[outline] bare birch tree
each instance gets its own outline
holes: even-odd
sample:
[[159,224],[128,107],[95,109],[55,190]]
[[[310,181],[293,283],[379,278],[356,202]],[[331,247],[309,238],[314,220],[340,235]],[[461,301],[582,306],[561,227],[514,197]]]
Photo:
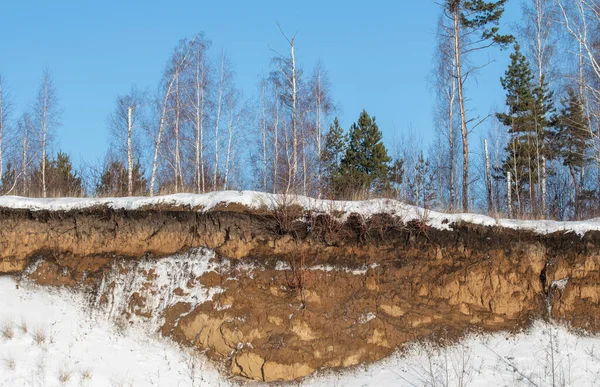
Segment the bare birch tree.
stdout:
[[260,103],[261,115],[260,119],[261,135],[261,144],[262,158],[261,162],[262,168],[262,188],[263,192],[267,192],[267,165],[268,161],[267,156],[267,126],[266,103],[266,80],[263,78],[260,83],[260,87],[261,99]]
[[20,195],[27,196],[29,192],[29,168],[34,159],[31,155],[30,143],[34,125],[30,115],[27,111],[19,119],[17,123],[17,136],[19,139],[20,145],[20,173],[15,179],[15,186],[19,180],[21,182],[18,190]]
[[179,80],[180,76],[189,62],[189,57],[191,52],[190,47],[197,38],[196,35],[190,42],[183,40],[176,49],[169,61],[163,77],[163,84],[161,96],[160,111],[156,136],[154,140],[154,151],[150,184],[149,190],[150,196],[154,196],[154,192],[156,183],[159,164],[159,157],[165,129],[170,111],[169,108],[169,103],[175,88],[175,84]]
[[5,141],[4,141],[8,123],[9,115],[11,108],[11,102],[5,82],[1,74],[0,75],[0,180],[4,175],[4,165],[5,151],[4,153],[5,145]]
[[204,154],[204,131],[207,113],[208,102],[209,70],[207,54],[210,44],[200,33],[191,46],[192,53],[190,71],[188,76],[191,86],[188,93],[189,116],[195,129],[194,146],[194,176],[196,192],[201,193],[206,192],[205,171],[206,168]]
[[314,140],[315,151],[314,158],[316,164],[314,169],[316,176],[316,195],[319,199],[322,194],[322,168],[320,164],[320,156],[323,151],[323,121],[328,119],[331,113],[334,109],[330,94],[330,86],[326,71],[324,69],[321,61],[318,61],[314,69],[312,77],[310,81],[310,88],[312,92],[312,103],[314,107],[314,126],[312,132],[312,136]]
[[54,132],[59,123],[61,113],[58,103],[59,103],[56,89],[55,89],[52,77],[48,69],[44,69],[41,82],[33,108],[36,116],[37,134],[39,140],[41,153],[41,176],[42,196],[47,198],[47,183],[46,179],[47,159],[48,148],[54,137]]
[[286,192],[291,189],[296,189],[296,184],[298,171],[299,137],[298,133],[300,125],[298,107],[299,109],[299,73],[296,61],[295,42],[296,34],[289,38],[278,25],[281,33],[289,45],[289,55],[286,56],[277,54],[273,61],[277,69],[276,73],[272,75],[272,79],[276,81],[279,87],[282,91],[280,95],[285,105],[288,106],[290,115],[291,137],[290,141],[291,145],[291,155],[289,155],[289,169],[287,187]]
[[[217,95],[215,103],[214,131],[213,138],[214,144],[213,189],[217,190],[223,187],[223,182],[219,180],[224,179],[228,167],[227,163],[230,156],[229,141],[230,130],[235,130],[237,127],[236,120],[231,117],[236,115],[236,110],[239,109],[239,93],[235,86],[235,76],[231,62],[226,53],[222,52],[218,62],[217,89],[216,91]],[[227,132],[224,137],[221,131],[221,124],[224,119],[227,127]],[[225,151],[225,165],[220,165],[220,154]],[[226,142],[225,149],[221,149],[221,142]]]
[[144,103],[145,95],[134,86],[128,95],[118,96],[115,111],[109,116],[109,123],[113,140],[111,145],[111,149],[115,150],[125,158],[127,167],[127,188],[128,196],[133,196],[133,174],[135,159],[140,156],[136,150],[136,135],[134,131],[141,120],[141,110]]
[[444,140],[444,147],[447,154],[447,162],[442,166],[446,175],[448,176],[446,189],[448,193],[448,210],[453,211],[457,203],[456,186],[456,169],[457,165],[456,150],[457,133],[458,101],[458,87],[454,51],[454,40],[452,36],[452,27],[446,24],[446,18],[440,18],[438,22],[437,43],[437,48],[434,58],[433,76],[431,82],[433,88],[436,95],[436,104],[434,111],[435,126],[438,133]]

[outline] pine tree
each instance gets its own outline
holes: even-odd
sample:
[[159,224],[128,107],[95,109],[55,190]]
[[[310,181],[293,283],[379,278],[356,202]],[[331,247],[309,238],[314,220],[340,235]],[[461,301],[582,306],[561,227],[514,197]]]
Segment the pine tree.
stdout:
[[[55,160],[47,157],[45,162],[41,162],[38,168],[33,172],[32,179],[33,184],[31,188],[32,192],[35,196],[42,196],[44,191],[44,175],[45,177],[45,189],[47,196],[54,197],[75,197],[82,196],[84,192],[83,188],[82,179],[74,169],[70,157],[66,153],[59,151]],[[45,174],[41,172],[44,165],[46,167]]]
[[388,185],[389,164],[391,160],[382,141],[382,134],[375,121],[375,117],[371,118],[367,112],[363,110],[360,115],[358,122],[353,124],[349,133],[349,141],[344,158],[342,159],[341,166],[342,181],[347,193],[353,196],[365,196],[374,190],[379,191],[385,189]]
[[578,95],[573,89],[569,89],[567,98],[563,100],[563,107],[559,119],[559,127],[557,135],[557,141],[564,166],[568,167],[573,184],[574,193],[574,217],[578,219],[581,215],[581,202],[585,193],[583,177],[583,171],[587,161],[586,154],[592,136],[589,127],[589,123],[584,111],[584,107],[583,103]]
[[404,177],[404,160],[400,159],[395,159],[389,169],[389,175],[388,179],[390,184],[390,187],[393,191],[396,197],[398,197],[400,192],[400,186],[402,185]]
[[[129,187],[128,170],[122,162],[118,161],[113,161],[108,164],[100,177],[100,181],[96,184],[96,195],[106,197],[120,197],[128,195]],[[139,162],[136,162],[132,170],[133,195],[141,195],[146,191],[147,181],[141,169]]]
[[533,82],[534,78],[528,62],[520,50],[520,46],[515,44],[509,67],[501,81],[503,87],[507,93],[506,97],[507,113],[496,113],[497,118],[508,128],[510,137],[506,150],[507,155],[503,167],[504,174],[511,173],[514,187],[515,196],[520,214],[524,211],[523,203],[528,195],[533,210],[535,203],[535,189],[538,182],[538,164],[536,160],[539,126],[536,121],[542,121],[543,114],[544,98],[546,94],[543,90],[537,90]]
[[9,193],[15,184],[16,175],[16,171],[13,167],[12,163],[8,162],[5,169],[2,174],[1,181],[1,186],[0,191],[4,194]]
[[323,179],[325,186],[324,190],[329,196],[333,196],[337,192],[336,183],[339,179],[340,173],[340,165],[346,150],[348,139],[340,125],[337,116],[325,136],[324,148],[320,156]]
[[557,118],[556,111],[553,100],[554,93],[549,89],[548,83],[542,74],[533,91],[534,103],[532,111],[536,132],[535,138],[537,181],[540,186],[539,192],[542,206],[541,213],[543,217],[547,216],[547,176],[554,173],[548,169],[547,163],[557,157],[557,153],[553,150],[552,141],[556,137]]
[[433,201],[436,199],[434,180],[429,160],[425,159],[423,152],[421,152],[418,157],[415,167],[415,176],[413,181],[408,185],[413,196],[413,203],[424,208],[434,205]]

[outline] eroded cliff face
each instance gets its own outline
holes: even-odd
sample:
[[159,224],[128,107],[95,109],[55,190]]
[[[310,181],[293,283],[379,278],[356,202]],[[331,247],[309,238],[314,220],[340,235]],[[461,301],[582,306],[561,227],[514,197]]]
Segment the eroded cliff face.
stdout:
[[[464,224],[452,225],[452,231],[435,230],[417,222],[406,224],[389,215],[376,215],[367,220],[356,214],[341,224],[326,215],[314,216],[295,208],[281,212],[251,211],[242,207],[222,207],[205,214],[172,208],[131,211],[114,211],[104,208],[58,213],[5,210],[0,213],[0,272],[15,273],[30,268],[23,274],[43,285],[64,285],[91,289],[97,306],[109,305],[128,320],[153,320],[163,335],[206,352],[235,375],[262,381],[290,380],[303,377],[319,369],[344,367],[379,360],[412,341],[423,339],[453,341],[471,330],[495,331],[524,329],[534,318],[553,318],[589,331],[600,331],[600,233],[590,232],[583,237],[571,234],[538,235],[528,232]],[[162,290],[155,286],[160,258],[197,247],[207,247],[216,251],[202,265],[202,270],[187,268],[185,258],[164,273],[172,273]],[[119,302],[114,302],[122,275],[137,279],[135,288],[129,279],[128,292],[118,291]],[[211,294],[199,303],[197,294]]]

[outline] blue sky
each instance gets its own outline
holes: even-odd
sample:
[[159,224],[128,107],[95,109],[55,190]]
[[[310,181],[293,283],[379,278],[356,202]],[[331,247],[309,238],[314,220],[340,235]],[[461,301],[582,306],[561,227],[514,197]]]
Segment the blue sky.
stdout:
[[[201,31],[212,41],[214,50],[224,49],[230,56],[235,67],[238,82],[247,97],[255,93],[259,74],[268,72],[273,48],[283,52],[286,48],[275,22],[292,35],[297,30],[297,54],[301,65],[308,71],[319,58],[329,73],[334,99],[341,108],[338,116],[345,129],[356,119],[363,108],[376,117],[385,139],[390,145],[395,131],[399,134],[410,128],[426,144],[433,134],[432,111],[433,98],[428,81],[435,44],[434,37],[439,8],[433,0],[405,1],[321,1],[307,0],[300,2],[272,1],[127,1],[120,0],[88,1],[44,1],[21,0],[5,2],[0,27],[0,72],[7,82],[15,101],[14,119],[34,97],[45,65],[52,71],[63,111],[57,146],[72,155],[75,162],[100,160],[108,145],[107,117],[114,107],[116,97],[127,92],[133,84],[154,91],[168,57],[179,40]],[[490,50],[486,55],[498,61],[480,72],[477,83],[469,85],[469,107],[484,115],[494,106],[502,108],[504,94],[499,81],[508,62],[509,53]],[[512,0],[508,3],[504,26],[506,32],[520,16],[520,1]]]

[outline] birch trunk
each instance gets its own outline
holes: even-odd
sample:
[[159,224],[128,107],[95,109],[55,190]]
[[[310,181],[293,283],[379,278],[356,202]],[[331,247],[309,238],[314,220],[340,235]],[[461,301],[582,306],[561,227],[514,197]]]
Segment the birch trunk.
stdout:
[[485,164],[486,172],[486,187],[487,195],[488,213],[491,214],[495,213],[493,208],[492,187],[491,167],[488,147],[488,143],[487,139],[484,139]]
[[49,80],[45,74],[43,88],[43,99],[41,115],[41,119],[42,139],[41,143],[42,159],[42,194],[43,198],[47,198],[46,171],[46,155],[48,123],[48,100],[49,96],[48,83]]
[[[198,59],[195,76],[196,101],[195,102],[195,118],[196,132],[195,155],[195,163],[196,189],[197,193],[204,193],[205,191],[204,169],[203,146],[203,127],[205,102],[204,79],[200,80],[200,64]],[[202,78],[204,78],[204,73],[202,73]]]
[[509,218],[513,218],[512,199],[512,190],[511,173],[509,170],[507,173],[507,196],[508,210],[508,214]]
[[460,14],[459,7],[456,7],[453,20],[454,22],[454,50],[457,82],[459,98],[459,103],[461,126],[461,131],[463,150],[462,202],[463,212],[469,212],[469,156],[468,133],[466,119],[465,103],[464,99],[463,86],[464,81],[462,73],[460,38]]
[[2,78],[0,75],[0,183],[3,176],[3,155],[4,157],[3,150],[3,139],[5,119],[5,106],[4,108],[5,103],[3,91],[3,85]]
[[267,192],[267,141],[266,132],[267,130],[266,125],[265,102],[265,84],[263,79],[261,86],[261,110],[262,114],[261,127],[263,162],[263,192]]
[[278,137],[279,131],[279,102],[278,104],[279,93],[277,87],[275,89],[275,114],[274,137],[273,147],[274,149],[273,172],[273,193],[276,194],[277,192],[278,173],[279,151]]
[[225,59],[223,54],[221,58],[221,63],[219,79],[219,91],[217,103],[217,114],[215,122],[215,138],[214,143],[215,161],[213,177],[213,190],[218,190],[217,183],[219,164],[219,128],[222,112],[223,98],[225,78]]
[[175,146],[175,192],[179,194],[179,185],[181,184],[183,190],[183,182],[181,168],[180,141],[180,98],[179,77],[177,77],[175,84],[175,119],[174,124]]
[[297,78],[295,56],[295,37],[291,39],[291,51],[292,79],[292,140],[293,155],[292,156],[292,177],[291,184],[294,185],[298,168],[298,128],[297,105]]
[[133,160],[132,141],[132,137],[133,123],[132,119],[133,109],[132,107],[128,107],[127,124],[127,150],[128,172],[128,196],[133,196]]
[[195,49],[195,64],[193,68],[193,93],[190,94],[190,104],[193,108],[193,124],[195,128],[194,161],[194,181],[196,193],[205,193],[205,163],[203,154],[204,142],[205,95],[206,83],[206,70],[203,60],[203,52],[204,46],[200,43]]
[[232,115],[229,121],[228,128],[228,139],[226,157],[225,173],[224,180],[223,189],[226,190],[228,189],[228,185],[230,168],[232,156],[232,146],[235,129],[237,125],[236,121],[236,117],[232,114]]
[[[155,141],[155,145],[152,168],[150,187],[150,197],[154,196],[154,190],[157,178],[159,152],[162,141],[162,137],[168,111],[168,103],[171,95],[174,82],[178,77],[187,59],[189,52],[188,46],[186,45],[184,53],[173,70],[173,73],[168,82],[161,108],[161,114],[157,136]],[[195,37],[190,44],[196,39]]]
[[[319,67],[317,75],[316,105],[315,120],[315,131],[317,150],[317,159],[320,160],[322,152],[322,145],[321,114],[322,95],[321,90],[321,71]],[[321,199],[321,164],[319,161],[317,169],[317,198]]]

